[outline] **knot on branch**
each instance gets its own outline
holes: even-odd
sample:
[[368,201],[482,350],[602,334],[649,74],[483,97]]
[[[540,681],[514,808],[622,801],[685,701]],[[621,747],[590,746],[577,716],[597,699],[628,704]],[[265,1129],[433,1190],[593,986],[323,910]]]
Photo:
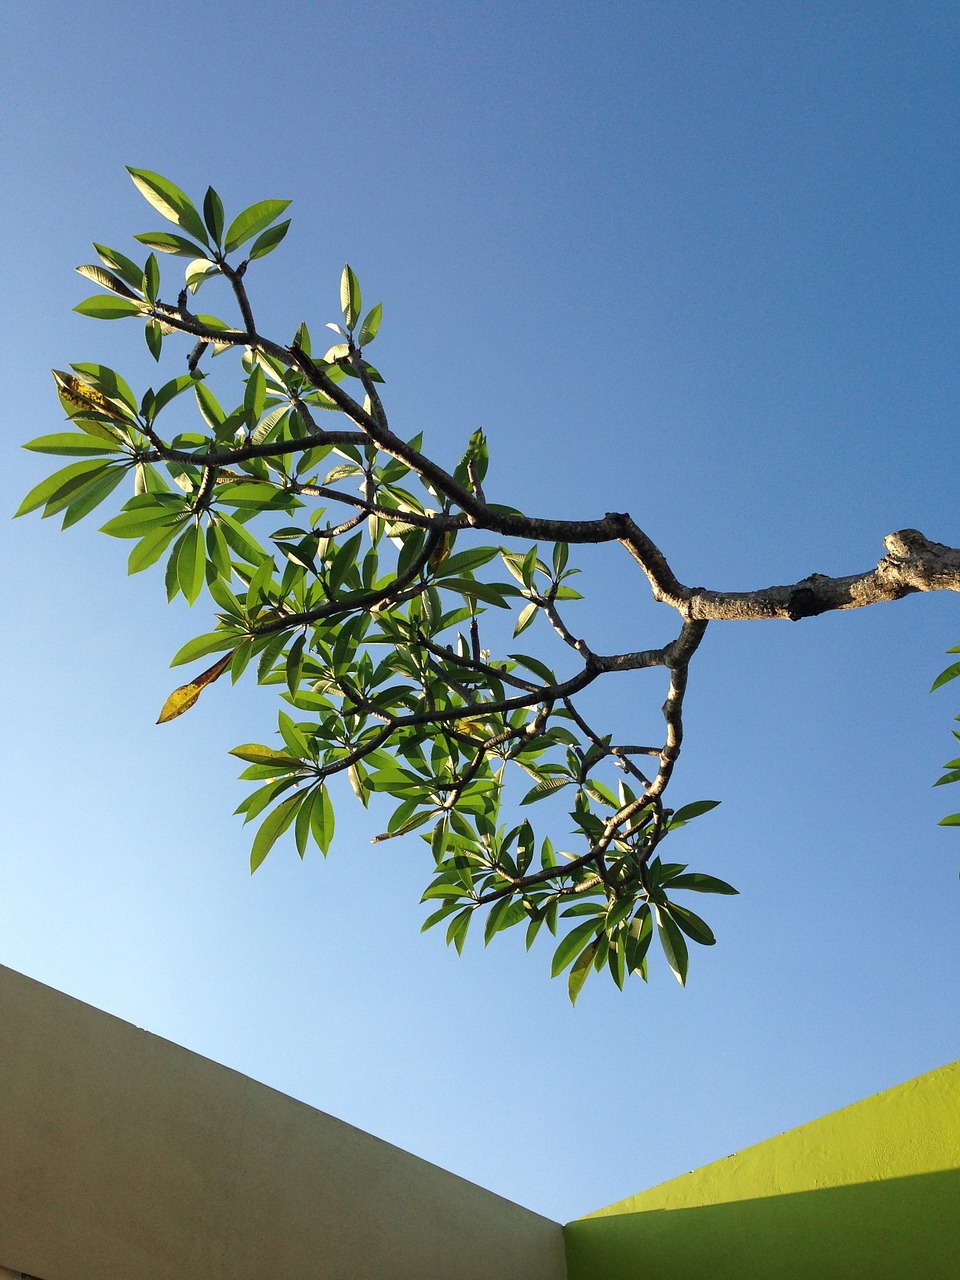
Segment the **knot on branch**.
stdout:
[[790,594],[786,610],[787,617],[794,622],[802,618],[817,616],[835,607],[823,599],[811,585],[805,585],[796,587]]
[[922,533],[914,529],[904,529],[889,534],[884,540],[884,544],[891,556],[899,560],[909,560],[924,561],[932,555],[936,556],[949,549],[942,544],[930,542]]
[[881,576],[895,581],[899,586],[901,595],[916,591],[927,591],[945,589],[960,590],[960,551],[940,543],[931,541],[916,529],[903,529],[890,534],[883,540],[888,553],[877,568]]

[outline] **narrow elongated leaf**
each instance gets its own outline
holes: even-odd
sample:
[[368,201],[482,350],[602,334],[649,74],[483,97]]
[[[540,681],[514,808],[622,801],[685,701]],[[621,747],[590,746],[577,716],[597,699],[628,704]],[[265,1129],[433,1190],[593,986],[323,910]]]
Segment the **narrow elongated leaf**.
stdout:
[[671,894],[674,889],[684,889],[698,892],[728,895],[736,895],[740,892],[728,883],[718,878],[702,873],[685,873],[672,878],[669,883],[669,890]]
[[244,744],[232,749],[229,753],[245,761],[256,764],[289,771],[302,769],[304,761],[301,759],[260,744]]
[[106,266],[116,272],[126,283],[134,289],[139,289],[142,278],[142,269],[130,259],[120,252],[103,245],[94,242],[93,246]]
[[14,514],[17,517],[28,513],[42,506],[50,507],[61,494],[74,492],[79,484],[92,481],[107,465],[96,458],[73,463],[49,476],[29,491]]
[[227,254],[232,252],[266,227],[283,213],[290,204],[290,200],[266,200],[251,205],[237,216],[231,223],[227,231],[224,242],[224,249]]
[[572,778],[565,776],[552,776],[541,779],[521,800],[521,805],[531,804],[560,789],[571,784]]
[[531,602],[522,609],[518,617],[513,633],[514,639],[530,626],[537,614],[540,607],[535,603]]
[[349,264],[345,264],[341,278],[340,294],[341,308],[347,329],[351,331],[355,328],[361,312],[362,302],[360,287],[356,276]]
[[141,304],[113,294],[94,296],[86,299],[72,309],[85,316],[106,320],[113,320],[140,314],[143,308]]
[[195,259],[203,255],[203,246],[172,233],[159,232],[137,234],[134,239],[154,250],[167,254]]
[[454,944],[456,948],[458,955],[462,954],[464,944],[469,926],[473,913],[473,908],[467,907],[462,910],[454,918],[448,928],[446,938],[447,945]]
[[663,907],[679,927],[688,937],[702,945],[710,946],[715,945],[716,940],[712,930],[702,918],[689,910],[672,902]]
[[229,666],[235,651],[231,651],[192,681],[174,690],[164,704],[157,722],[159,724],[166,723],[184,713],[194,705],[205,688],[219,678]]
[[105,473],[84,486],[82,492],[73,497],[66,508],[60,528],[67,529],[88,514],[105,500],[121,482],[125,477],[125,468],[118,466],[112,466],[106,469]]
[[206,227],[215,243],[220,246],[225,221],[223,205],[218,193],[210,185],[205,194],[203,205],[203,216]]
[[202,591],[205,578],[206,557],[204,540],[199,525],[194,522],[188,528],[177,558],[177,578],[180,589],[190,605],[194,604]]
[[720,801],[703,801],[693,802],[682,807],[674,813],[670,820],[670,827],[683,823],[712,810],[718,806]]
[[658,906],[654,905],[658,934],[662,949],[670,967],[683,987],[685,984],[689,960],[687,947],[681,931],[669,914]]
[[95,438],[86,433],[70,432],[43,436],[23,445],[24,449],[35,452],[65,456],[90,456],[121,452],[121,445],[114,439],[107,440]]
[[229,635],[223,631],[217,631],[199,636],[191,640],[181,647],[170,662],[170,666],[173,667],[194,661],[211,653],[234,648],[237,642],[237,637]]
[[250,250],[248,256],[251,260],[259,259],[271,252],[279,245],[285,236],[290,226],[290,220],[287,220],[272,227],[270,227],[257,237]]
[[206,229],[199,214],[185,193],[168,179],[150,171],[127,166],[127,170],[138,189],[147,201],[163,216],[197,238],[204,244],[208,244]]
[[568,980],[568,994],[571,1002],[574,1006],[578,996],[592,967],[597,953],[600,940],[596,939],[581,952],[573,965]]
[[551,969],[551,976],[556,978],[580,952],[587,940],[596,936],[598,925],[596,918],[592,918],[576,927],[562,939],[554,954]]
[[362,323],[357,342],[361,347],[374,340],[378,332],[382,316],[382,304],[378,303],[368,312]]
[[203,382],[196,382],[194,386],[195,395],[201,415],[211,430],[215,432],[225,423],[226,414],[213,393]]
[[165,550],[177,535],[181,525],[177,522],[173,522],[168,525],[163,525],[158,528],[154,527],[140,539],[128,558],[128,575],[142,571],[156,563]]
[[311,833],[322,853],[326,856],[331,846],[335,828],[335,818],[333,804],[326,786],[320,785],[318,798],[314,803],[311,815]]
[[261,825],[254,840],[250,858],[251,874],[259,867],[279,837],[291,824],[305,798],[305,793],[299,791],[296,795],[290,796],[273,809]]
[[156,304],[160,281],[159,267],[155,256],[152,252],[148,258],[144,269],[142,287],[144,299],[152,305]]
[[960,675],[960,661],[951,665],[940,674],[933,683],[930,690],[932,692]]
[[[89,264],[76,267],[77,273],[112,292],[129,299],[137,296],[119,276],[98,265]],[[136,287],[140,287],[139,282]]]
[[235,553],[240,556],[242,560],[252,564],[259,564],[268,555],[264,549],[244,527],[242,523],[223,512],[218,512],[218,522],[221,526],[226,540]]

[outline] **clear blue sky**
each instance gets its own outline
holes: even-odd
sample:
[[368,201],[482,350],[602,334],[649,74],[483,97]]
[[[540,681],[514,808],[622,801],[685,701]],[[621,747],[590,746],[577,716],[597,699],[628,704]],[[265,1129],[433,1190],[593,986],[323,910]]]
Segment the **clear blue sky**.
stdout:
[[[541,515],[630,510],[688,582],[727,590],[867,569],[883,554],[882,536],[905,525],[958,545],[958,18],[947,3],[373,3],[355,6],[37,3],[7,12],[0,66],[3,269],[4,512],[47,468],[17,443],[60,427],[49,367],[98,358],[145,384],[154,374],[139,336],[71,313],[90,289],[71,269],[92,259],[91,239],[123,249],[158,221],[129,183],[123,164],[158,170],[198,197],[212,181],[233,211],[265,196],[292,199],[293,231],[251,281],[262,311],[286,337],[301,319],[333,320],[344,259],[385,312],[376,354],[395,424],[452,462],[475,426],[487,431],[493,456],[487,493]],[[425,868],[420,841],[371,846],[362,811],[346,809],[328,862],[279,846],[251,880],[231,746],[271,735],[274,699],[251,685],[213,688],[189,716],[158,729],[157,710],[179,677],[166,664],[185,639],[209,628],[203,608],[166,607],[159,576],[125,577],[127,545],[32,517],[4,525],[2,962],[278,1088],[546,1214],[564,1221],[958,1057],[960,836],[935,825],[960,797],[930,786],[950,751],[955,693],[926,694],[960,632],[957,597],[933,596],[805,622],[713,625],[691,672],[686,742],[673,802],[717,797],[722,807],[675,838],[676,855],[739,885],[743,895],[711,904],[720,945],[697,952],[686,992],[660,963],[649,986],[588,983],[575,1011],[541,951],[509,936],[458,957],[420,929]],[[675,627],[622,553],[590,556],[593,634],[629,649],[662,643]],[[610,697],[610,713],[640,728],[655,722],[663,689],[652,674]]]

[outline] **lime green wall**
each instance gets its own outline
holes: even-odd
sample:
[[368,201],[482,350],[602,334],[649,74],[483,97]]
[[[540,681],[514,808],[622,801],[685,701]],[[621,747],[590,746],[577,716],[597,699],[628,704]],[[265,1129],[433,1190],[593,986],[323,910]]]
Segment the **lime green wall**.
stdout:
[[569,1280],[706,1280],[750,1280],[797,1280],[868,1277],[872,1280],[956,1280],[960,1273],[960,1066],[957,1062],[575,1221],[566,1228]]

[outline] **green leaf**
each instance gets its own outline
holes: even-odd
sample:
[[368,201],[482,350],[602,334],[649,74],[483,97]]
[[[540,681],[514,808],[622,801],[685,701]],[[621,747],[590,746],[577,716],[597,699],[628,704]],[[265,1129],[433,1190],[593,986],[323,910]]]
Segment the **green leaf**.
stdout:
[[455,944],[458,955],[461,955],[469,926],[473,913],[473,908],[467,907],[462,910],[454,918],[448,928],[446,938],[447,945]]
[[435,571],[438,580],[448,576],[459,575],[470,572],[486,564],[497,556],[497,549],[480,547],[470,549],[450,555]]
[[86,299],[72,309],[78,313],[90,317],[105,320],[113,320],[141,314],[143,305],[114,294],[106,295],[96,295]]
[[484,945],[488,944],[495,934],[526,919],[526,913],[521,902],[512,900],[509,895],[495,902],[488,915],[485,923],[484,938]]
[[83,491],[72,499],[66,509],[60,528],[66,529],[80,520],[108,497],[124,478],[126,473],[124,468],[117,466],[110,466],[103,475],[84,486]]
[[190,374],[184,374],[173,379],[162,385],[154,395],[150,418],[155,418],[164,407],[188,388],[197,384],[198,379]]
[[261,825],[255,838],[250,857],[251,874],[259,867],[279,837],[292,823],[299,807],[305,798],[304,793],[299,792],[280,803],[267,817]]
[[663,909],[669,912],[670,916],[687,936],[701,945],[710,946],[715,945],[716,939],[711,928],[695,913],[670,901],[669,905],[664,903]]
[[244,412],[251,427],[257,423],[263,412],[266,398],[266,379],[262,368],[258,363],[247,380],[244,395]]
[[244,527],[241,522],[221,511],[218,515],[218,522],[221,526],[226,540],[235,553],[242,559],[251,564],[259,564],[268,556],[264,549]]
[[327,788],[322,783],[318,789],[318,798],[314,803],[311,814],[311,835],[325,857],[331,846],[334,834],[335,821],[334,808]]
[[72,369],[88,381],[97,390],[123,412],[129,411],[130,414],[136,414],[138,409],[137,400],[128,384],[116,371],[102,364],[91,362],[79,362],[71,364]]
[[222,427],[226,419],[226,414],[211,390],[202,382],[195,382],[194,387],[195,395],[201,415],[211,430],[215,432]]
[[251,260],[259,259],[271,252],[279,245],[285,236],[290,226],[290,220],[287,220],[273,227],[267,228],[254,242],[247,257]]
[[198,598],[204,585],[206,560],[204,540],[199,525],[195,522],[188,527],[177,557],[177,579],[180,589],[190,605],[194,604]]
[[244,761],[255,764],[287,771],[294,770],[301,770],[303,766],[303,760],[260,744],[244,744],[232,749],[229,753]]
[[123,279],[125,283],[135,289],[139,289],[142,281],[142,269],[130,259],[121,253],[106,246],[94,243],[94,247],[103,262]]
[[190,662],[214,652],[233,648],[237,644],[238,636],[228,634],[221,630],[199,636],[189,641],[179,650],[171,661],[169,666],[174,667]]
[[554,954],[551,969],[551,977],[557,977],[578,954],[586,941],[596,936],[598,928],[598,920],[594,917],[577,926],[562,939]]
[[142,288],[144,299],[152,305],[156,304],[160,282],[160,276],[158,263],[155,255],[152,253],[148,256],[143,273]]
[[949,826],[960,826],[960,813],[954,814],[941,819],[938,825]]
[[669,888],[671,892],[676,889],[684,889],[698,892],[728,895],[736,895],[740,892],[725,881],[703,873],[685,873],[672,878],[669,883]]
[[183,256],[194,259],[204,255],[204,247],[173,233],[158,232],[135,234],[134,239],[150,248],[169,255]]
[[151,319],[146,323],[144,333],[146,344],[155,361],[159,362],[161,356],[163,335],[163,329],[158,321]]
[[553,671],[538,659],[524,654],[515,653],[507,656],[534,674],[546,685],[552,685],[557,683],[557,679]]
[[232,222],[227,231],[224,242],[225,253],[231,253],[278,218],[290,204],[290,200],[267,200],[255,203],[240,213]]
[[626,927],[625,962],[627,969],[631,972],[639,972],[645,979],[645,958],[653,936],[652,917],[649,906],[644,905]]
[[[26,514],[42,506],[53,504],[64,491],[68,494],[74,492],[79,485],[91,482],[108,465],[94,458],[84,461],[79,461],[59,470],[36,485],[24,498],[14,515],[16,517]],[[57,509],[61,509],[69,502],[69,498]],[[54,514],[52,509],[45,514]]]
[[206,257],[201,257],[190,260],[185,269],[185,283],[190,292],[195,294],[204,280],[220,273],[219,268]]
[[148,533],[152,533],[158,525],[166,525],[184,512],[186,500],[178,495],[147,493],[131,499],[126,505],[125,510],[102,526],[100,531],[114,537],[127,538],[138,538]]
[[681,931],[669,914],[655,903],[654,905],[658,934],[662,949],[671,968],[681,985],[685,985],[689,960],[687,947]]
[[128,561],[128,575],[142,571],[157,562],[164,551],[178,534],[180,527],[178,521],[158,528],[154,528],[142,537],[130,554]]
[[531,602],[522,609],[518,617],[513,633],[514,639],[530,626],[539,611],[539,607],[535,602]]
[[224,224],[224,211],[221,199],[215,190],[210,185],[205,195],[203,205],[203,216],[206,227],[215,243],[220,246]]
[[189,234],[196,237],[205,245],[209,243],[204,225],[196,209],[183,191],[167,179],[153,172],[127,166],[127,170],[138,189],[147,201],[168,220],[178,225]]
[[[77,273],[110,291],[128,298],[136,297],[135,293],[129,288],[120,277],[100,266],[91,264],[76,267]],[[141,274],[136,285],[137,290],[141,287],[142,280]]]
[[933,683],[930,690],[932,692],[960,675],[960,661],[951,665],[940,674]]
[[721,803],[717,801],[699,801],[685,805],[675,812],[669,820],[669,826],[673,828],[707,812],[717,807]]
[[568,992],[571,1004],[575,1005],[578,996],[593,965],[599,944],[599,939],[596,939],[584,949],[576,960],[571,970],[568,980]]
[[527,805],[536,802],[566,786],[571,784],[573,780],[569,777],[561,775],[542,778],[523,798],[520,802],[521,805]]
[[357,342],[361,347],[374,340],[378,332],[382,316],[382,304],[378,303],[368,312],[361,325]]
[[362,301],[360,287],[356,276],[349,264],[345,264],[341,277],[340,292],[341,309],[347,329],[352,332],[356,325],[362,308]]
[[95,438],[86,433],[67,432],[43,436],[23,445],[24,449],[35,452],[65,456],[99,455],[122,452],[121,445],[114,439]]

